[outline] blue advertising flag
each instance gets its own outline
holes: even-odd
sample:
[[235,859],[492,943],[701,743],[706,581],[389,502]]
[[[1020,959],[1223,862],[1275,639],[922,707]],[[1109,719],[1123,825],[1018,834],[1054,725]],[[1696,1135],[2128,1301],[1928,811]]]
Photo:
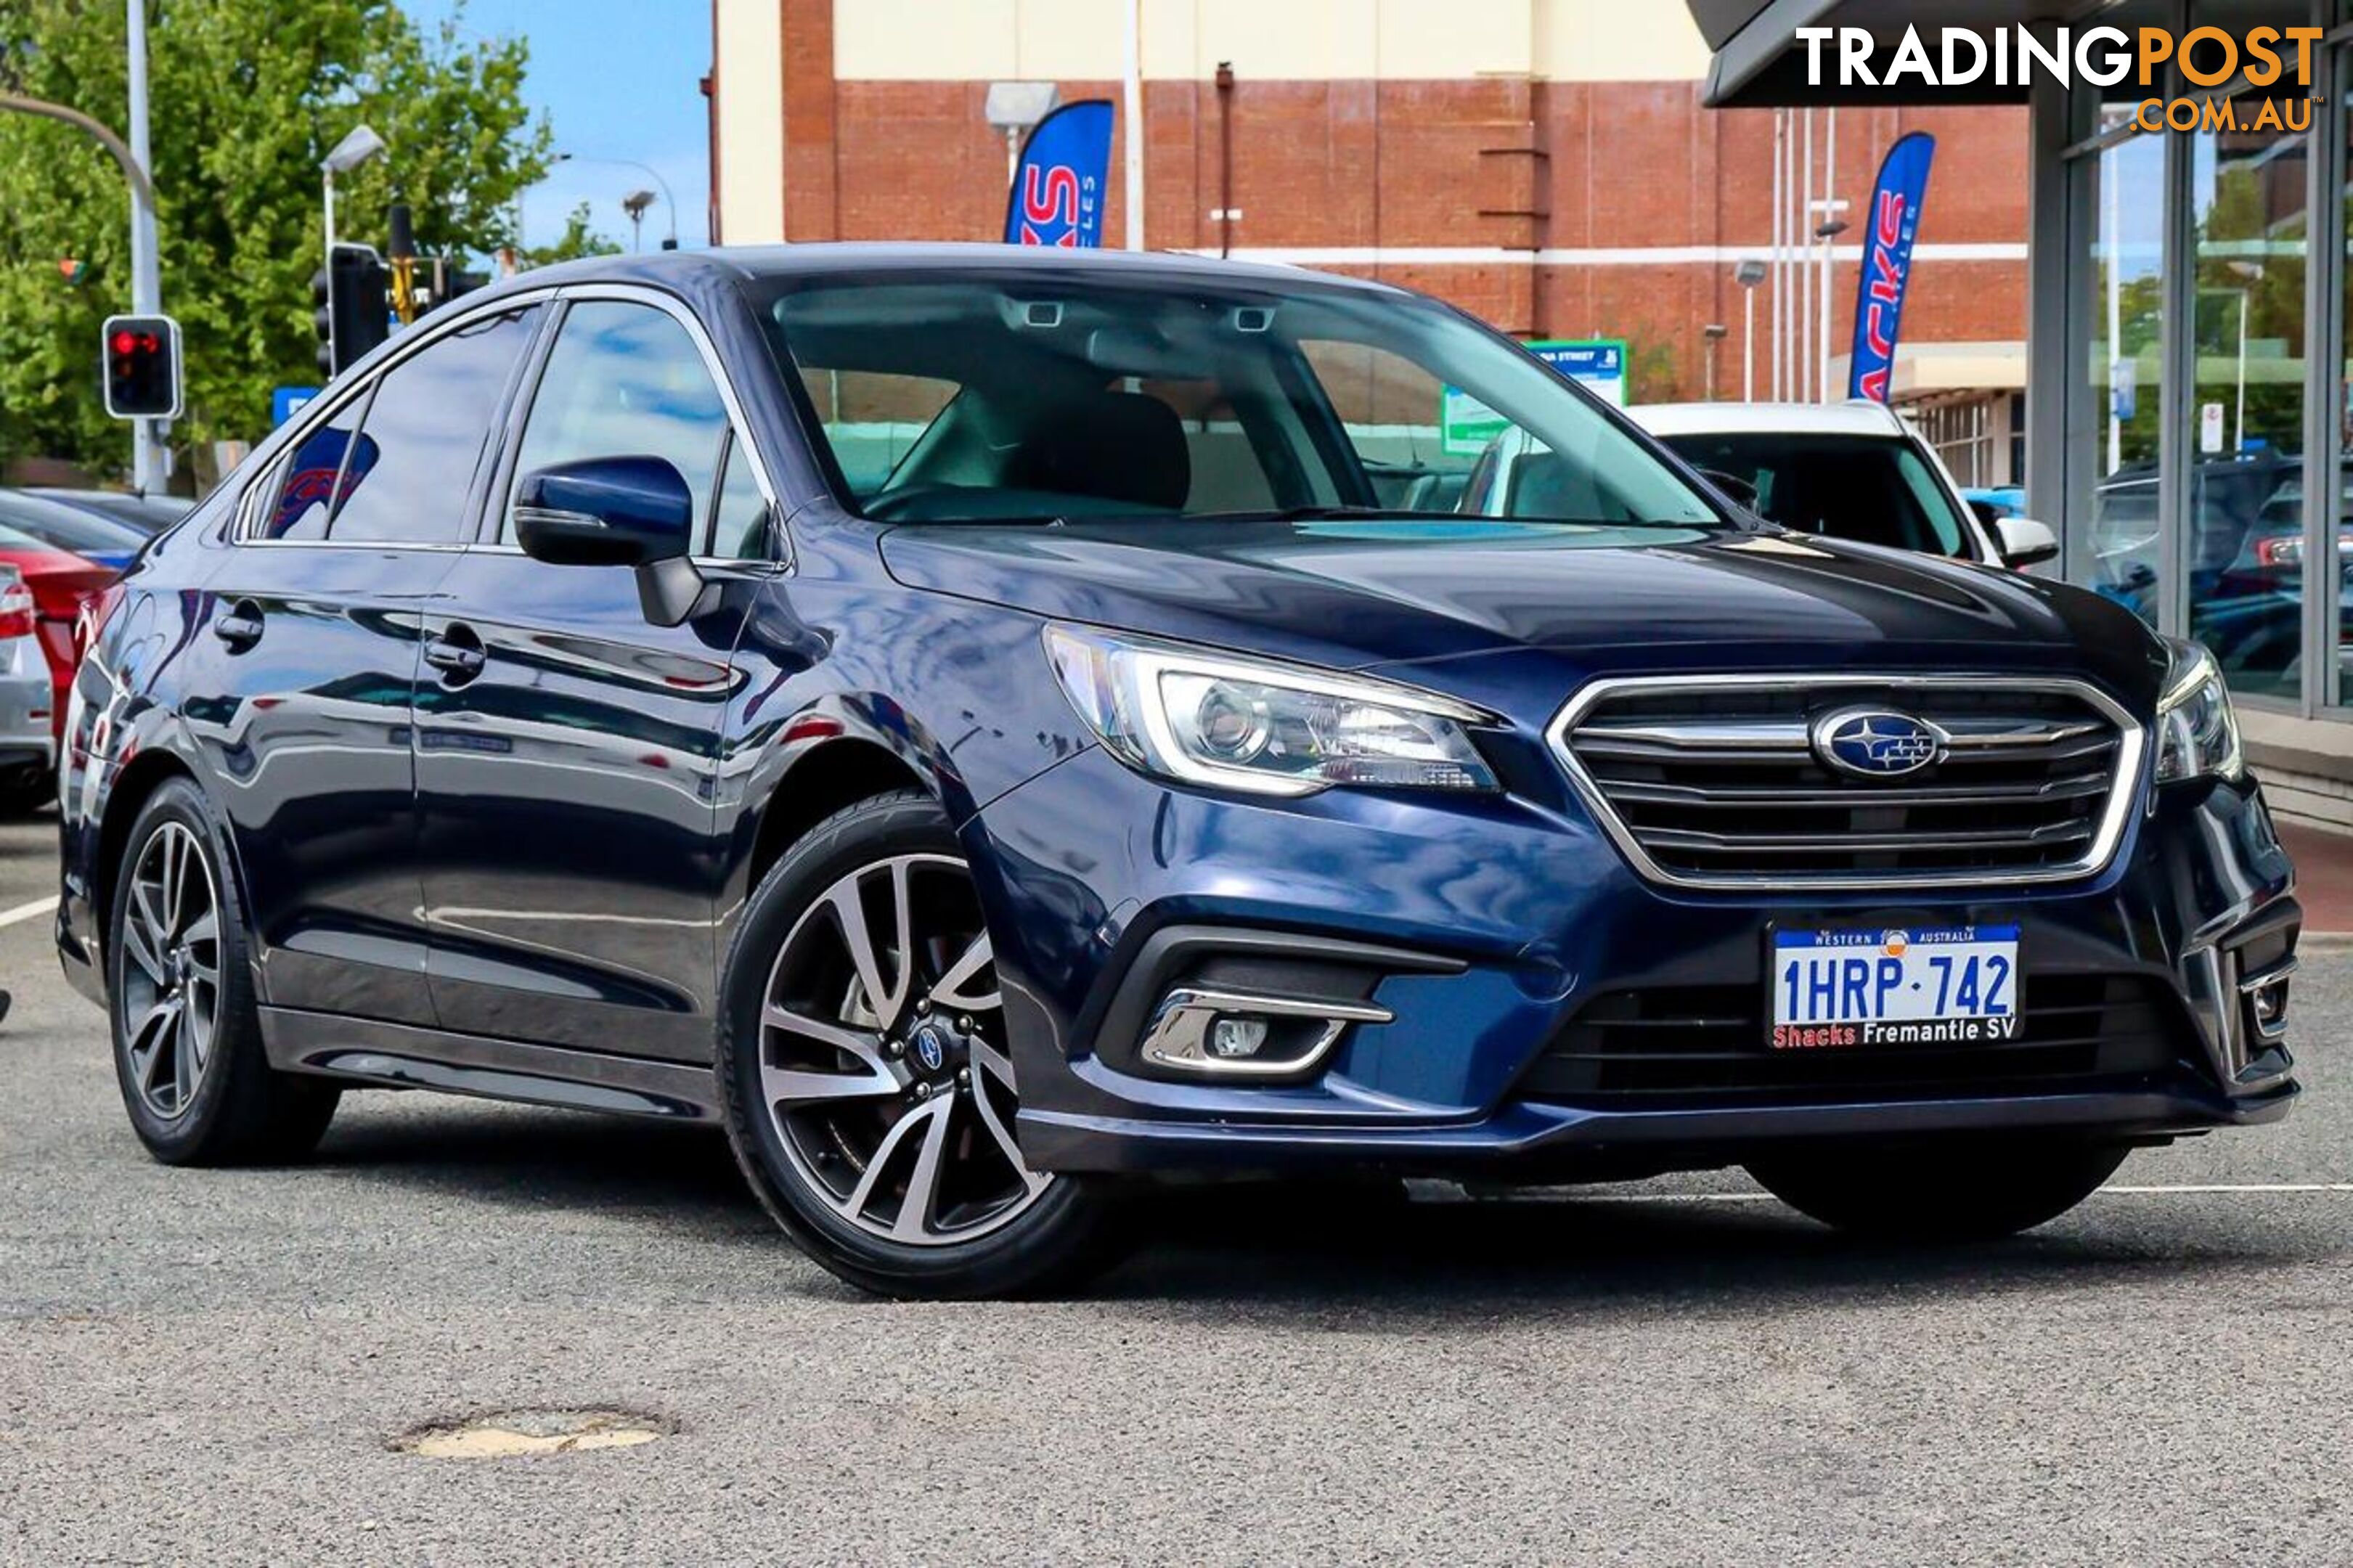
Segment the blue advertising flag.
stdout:
[[1907,289],[1919,218],[1934,153],[1934,137],[1915,131],[1900,137],[1889,150],[1882,164],[1870,208],[1857,297],[1851,361],[1850,396],[1887,403],[1903,307]]
[[1091,247],[1101,247],[1114,107],[1107,99],[1075,101],[1053,110],[1033,128],[1024,144],[1008,195],[1004,237],[1006,244]]

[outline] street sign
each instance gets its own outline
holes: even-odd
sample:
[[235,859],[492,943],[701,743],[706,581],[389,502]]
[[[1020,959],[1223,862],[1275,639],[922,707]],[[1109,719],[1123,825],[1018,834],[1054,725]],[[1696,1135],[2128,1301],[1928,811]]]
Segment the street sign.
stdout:
[[2202,454],[2220,454],[2224,448],[2224,405],[2219,402],[2209,402],[2201,405],[2200,426],[2200,449]]
[[318,395],[322,389],[314,386],[278,386],[272,391],[272,426],[284,424]]
[[1524,345],[1535,356],[1613,405],[1623,408],[1627,402],[1625,373],[1628,344],[1622,340],[1593,340],[1586,341],[1535,341]]
[[[1623,407],[1627,402],[1625,374],[1628,344],[1623,340],[1546,341],[1529,342],[1522,345],[1546,364],[1615,406]],[[1510,426],[1510,421],[1462,389],[1450,385],[1441,388],[1440,416],[1441,450],[1450,455],[1476,455]]]

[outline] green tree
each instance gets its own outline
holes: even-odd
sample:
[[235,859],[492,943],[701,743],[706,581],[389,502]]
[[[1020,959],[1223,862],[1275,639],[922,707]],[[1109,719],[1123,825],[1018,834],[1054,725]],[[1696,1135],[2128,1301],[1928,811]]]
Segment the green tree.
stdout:
[[[186,414],[173,432],[176,446],[264,434],[271,386],[316,381],[310,279],[322,261],[320,160],[348,130],[365,121],[384,135],[391,151],[337,182],[340,237],[382,246],[385,209],[395,195],[410,202],[420,250],[479,255],[512,242],[512,199],[549,165],[550,131],[522,102],[527,47],[522,41],[463,41],[455,23],[427,36],[388,0],[149,0],[151,124],[164,306],[183,323],[186,364]],[[112,469],[128,451],[122,426],[104,416],[96,379],[100,321],[129,301],[128,196],[111,159],[66,125],[0,113],[0,460],[37,452]],[[124,7],[116,0],[0,0],[0,87],[76,108],[120,129],[126,124]],[[92,269],[87,284],[68,287],[57,262],[77,257]],[[565,240],[585,249],[595,242],[583,223]]]
[[565,230],[552,245],[524,248],[519,253],[522,263],[529,268],[584,257],[618,254],[620,245],[593,229],[590,205],[585,201],[576,205],[566,216]]

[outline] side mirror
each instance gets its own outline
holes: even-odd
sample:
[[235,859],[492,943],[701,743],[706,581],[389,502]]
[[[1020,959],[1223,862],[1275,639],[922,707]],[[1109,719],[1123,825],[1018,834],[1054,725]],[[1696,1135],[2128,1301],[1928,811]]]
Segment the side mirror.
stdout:
[[651,456],[628,456],[586,459],[537,469],[525,475],[518,487],[513,515],[518,543],[531,558],[555,564],[640,566],[689,554],[694,503],[685,480],[672,463]]
[[623,565],[635,568],[642,611],[650,624],[675,626],[691,615],[703,592],[704,582],[690,557],[694,515],[693,497],[679,469],[666,459],[649,456],[622,456],[554,465],[527,473],[517,488],[513,516],[517,541],[527,556],[551,564]]
[[1699,471],[1714,487],[1744,509],[1753,511],[1757,508],[1758,493],[1753,483],[1719,469],[1702,468]]
[[2005,563],[2016,570],[2055,560],[2061,552],[2055,534],[2046,524],[2034,520],[2018,517],[2001,517],[1993,521],[1997,545]]

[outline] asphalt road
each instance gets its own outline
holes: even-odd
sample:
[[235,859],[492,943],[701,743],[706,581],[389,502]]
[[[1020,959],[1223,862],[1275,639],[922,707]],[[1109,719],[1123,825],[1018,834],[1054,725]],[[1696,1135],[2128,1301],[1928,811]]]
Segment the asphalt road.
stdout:
[[[412,1094],[351,1097],[313,1166],[272,1172],[170,1172],[147,1161],[123,1122],[98,1017],[57,978],[44,914],[0,923],[0,976],[16,1005],[0,1031],[0,1560],[10,1563],[1438,1562],[1733,1563],[2353,1563],[2353,1092],[2342,1088],[2353,958],[2309,958],[2296,990],[2310,1094],[2288,1125],[2137,1154],[2111,1191],[2030,1238],[1962,1252],[1912,1254],[1847,1247],[1725,1174],[1578,1199],[1328,1209],[1224,1196],[1151,1226],[1143,1250],[1083,1299],[1047,1303],[909,1307],[854,1298],[769,1233],[715,1135]],[[508,1406],[621,1406],[666,1419],[676,1432],[642,1447],[493,1459],[424,1458],[388,1446],[417,1423]],[[47,824],[0,828],[0,919],[53,890]]]

